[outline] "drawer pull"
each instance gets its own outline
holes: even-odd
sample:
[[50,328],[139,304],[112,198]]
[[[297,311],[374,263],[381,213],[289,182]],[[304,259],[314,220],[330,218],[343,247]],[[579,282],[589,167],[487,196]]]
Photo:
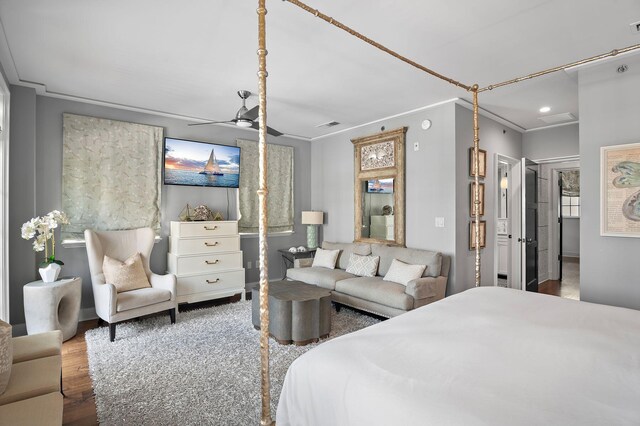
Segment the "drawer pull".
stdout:
[[219,259],[217,259],[213,261],[205,260],[205,263],[209,265],[214,265],[218,263],[219,263]]
[[220,281],[219,278],[214,279],[216,280],[208,280],[207,278],[206,282],[209,284],[214,284]]
[[214,243],[204,242],[205,246],[210,247],[214,247],[218,245],[219,244],[216,240]]
[[212,226],[214,227],[209,227],[205,225],[204,228],[205,230],[209,230],[212,231],[217,229],[217,225]]

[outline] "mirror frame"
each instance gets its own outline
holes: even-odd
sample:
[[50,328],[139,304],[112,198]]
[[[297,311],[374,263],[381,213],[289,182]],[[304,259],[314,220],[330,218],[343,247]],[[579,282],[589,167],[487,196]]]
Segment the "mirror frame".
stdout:
[[[354,242],[380,243],[390,245],[405,246],[405,145],[407,126],[393,130],[383,131],[373,135],[351,139],[354,146]],[[382,240],[362,236],[362,222],[363,182],[375,178],[394,178],[394,240]],[[392,142],[394,155],[393,162],[389,164],[375,165],[363,168],[363,158],[362,151],[367,149],[374,145],[387,143]]]

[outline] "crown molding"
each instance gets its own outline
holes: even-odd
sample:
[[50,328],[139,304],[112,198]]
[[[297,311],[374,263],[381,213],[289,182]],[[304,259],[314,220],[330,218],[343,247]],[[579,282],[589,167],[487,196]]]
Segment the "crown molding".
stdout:
[[570,121],[570,122],[554,124],[545,126],[528,129],[524,133],[529,133],[537,131],[549,129],[553,128],[566,126],[570,125],[579,124],[579,120]]

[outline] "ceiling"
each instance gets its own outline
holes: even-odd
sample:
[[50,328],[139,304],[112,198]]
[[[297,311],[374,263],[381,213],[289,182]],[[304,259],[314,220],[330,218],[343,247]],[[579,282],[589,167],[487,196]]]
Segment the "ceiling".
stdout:
[[[233,118],[241,103],[235,92],[241,88],[257,93],[257,21],[255,0],[126,1],[68,0],[0,0],[0,20],[5,33],[0,35],[0,59],[11,84],[35,85],[48,94],[103,102],[204,120],[223,120]],[[356,0],[305,0],[314,7],[409,58],[461,82],[483,86],[640,42],[640,36],[630,31],[629,24],[640,20],[639,0],[489,0],[432,1]],[[456,97],[471,99],[468,93],[401,62],[305,12],[286,1],[267,1],[268,125],[288,134],[309,139]],[[553,109],[547,114],[570,112],[578,118],[578,98],[576,77],[563,72],[480,94],[481,106],[525,130],[545,126],[537,109],[546,104]],[[333,120],[342,123],[329,129],[316,126]],[[256,96],[248,100],[249,109],[258,102]]]

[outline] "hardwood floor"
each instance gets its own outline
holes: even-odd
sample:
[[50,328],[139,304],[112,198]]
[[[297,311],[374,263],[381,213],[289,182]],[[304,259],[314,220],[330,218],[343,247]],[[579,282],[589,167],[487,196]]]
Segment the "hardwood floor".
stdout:
[[554,280],[549,280],[542,283],[539,286],[538,292],[540,293],[553,295],[576,300],[580,300],[579,279],[579,258],[563,258],[563,277],[562,281]]
[[[64,396],[63,425],[98,425],[95,400],[89,371],[85,335],[85,331],[98,327],[97,320],[81,321],[78,326],[78,331],[75,337],[63,343],[62,350],[62,376]],[[182,312],[194,309],[199,309],[228,303],[237,302],[240,298],[240,294],[233,297],[180,306],[179,311]]]
[[77,336],[63,343],[62,354],[63,389],[65,396],[64,400],[63,425],[93,425],[98,424],[97,419],[96,408],[91,381],[88,371],[88,362],[84,335],[87,330],[97,327],[97,320],[79,322]]

